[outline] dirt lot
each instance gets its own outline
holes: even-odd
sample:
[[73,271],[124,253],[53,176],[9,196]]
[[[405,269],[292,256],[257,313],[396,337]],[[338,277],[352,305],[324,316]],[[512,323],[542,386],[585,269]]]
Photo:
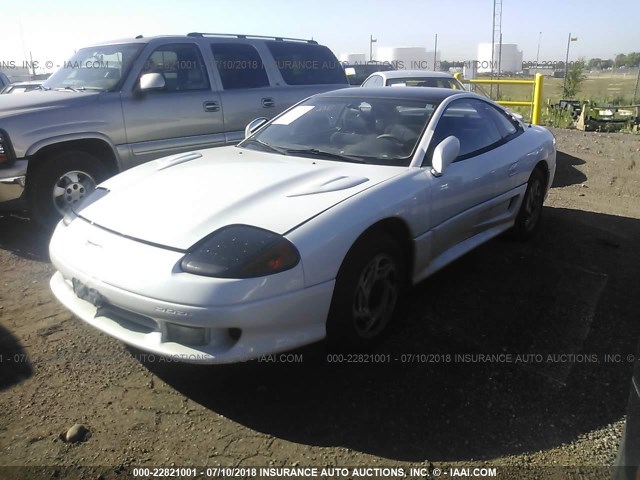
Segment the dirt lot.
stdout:
[[[639,334],[640,297],[637,289],[640,264],[640,136],[556,131],[559,149],[558,172],[544,211],[544,228],[534,240],[522,245],[499,237],[414,288],[408,300],[407,313],[377,352],[391,360],[385,363],[328,363],[322,344],[300,350],[303,362],[260,362],[204,368],[150,360],[77,320],[55,301],[47,284],[53,272],[47,256],[47,238],[23,218],[0,216],[0,466],[71,466],[57,471],[52,467],[31,472],[0,467],[1,478],[46,478],[55,477],[124,478],[131,474],[131,466],[427,466],[440,468],[507,465],[517,467],[608,466],[615,458],[626,408],[632,367]],[[58,437],[76,422],[87,425],[91,437],[71,445]],[[550,468],[543,476],[568,475],[567,470]],[[588,478],[609,478],[605,467]],[[77,470],[76,466],[100,467],[90,471]],[[485,360],[491,354],[503,357]]]

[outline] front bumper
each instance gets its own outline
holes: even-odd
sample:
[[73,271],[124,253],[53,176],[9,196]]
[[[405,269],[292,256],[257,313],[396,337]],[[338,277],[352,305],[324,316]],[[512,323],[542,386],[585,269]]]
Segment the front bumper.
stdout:
[[18,160],[10,168],[0,169],[0,203],[14,201],[20,199],[23,195],[25,189],[28,160]]
[[[60,272],[56,272],[50,282],[51,289],[59,301],[84,321],[107,334],[139,349],[178,361],[200,364],[216,364],[241,362],[292,349],[323,339],[327,333],[325,325],[334,285],[333,281],[269,299],[239,305],[207,308],[172,304],[126,292],[95,280],[90,285],[107,299],[115,308],[99,308],[75,294],[70,280],[65,279]],[[178,312],[182,316],[189,316],[191,321],[199,318],[201,327],[181,324],[179,320],[168,321],[164,318],[140,315],[136,310],[148,310],[149,307],[164,312]],[[196,335],[204,335],[205,343],[196,345],[187,344]],[[133,310],[130,306],[133,302],[142,308]]]

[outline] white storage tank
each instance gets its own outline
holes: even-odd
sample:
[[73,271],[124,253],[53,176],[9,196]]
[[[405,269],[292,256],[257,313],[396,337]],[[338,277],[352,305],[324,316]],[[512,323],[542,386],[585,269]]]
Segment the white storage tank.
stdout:
[[351,64],[362,64],[366,63],[368,59],[367,60],[366,54],[362,53],[341,53],[338,60],[342,63]]
[[[422,47],[379,47],[377,51],[376,60],[384,62],[388,62],[395,66],[398,70],[434,70],[434,51],[428,51]],[[436,62],[438,65],[440,61],[440,52],[437,53]]]
[[[493,72],[498,73],[498,67],[501,73],[514,73],[522,71],[523,54],[522,50],[519,50],[517,44],[509,44],[503,43],[501,47],[499,43],[493,44],[493,57],[494,67]],[[492,43],[479,43],[477,50],[477,69],[478,73],[487,73],[492,71],[491,67],[492,55]]]

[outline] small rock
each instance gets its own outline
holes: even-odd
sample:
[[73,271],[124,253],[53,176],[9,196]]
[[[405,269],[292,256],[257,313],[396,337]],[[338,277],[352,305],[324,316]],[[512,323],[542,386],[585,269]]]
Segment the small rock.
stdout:
[[80,424],[75,424],[67,431],[65,435],[64,440],[69,443],[74,443],[82,441],[86,438],[89,431],[84,425]]

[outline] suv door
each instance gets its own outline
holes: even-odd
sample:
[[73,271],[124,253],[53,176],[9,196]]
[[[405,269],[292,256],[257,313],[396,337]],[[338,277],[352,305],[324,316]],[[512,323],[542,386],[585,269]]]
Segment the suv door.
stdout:
[[222,102],[225,107],[224,116],[224,127],[226,135],[226,141],[230,143],[238,142],[244,138],[244,129],[249,122],[258,117],[272,118],[290,105],[278,101],[275,90],[271,87],[264,63],[259,53],[253,45],[245,43],[222,42],[218,41],[210,43],[210,47],[220,80],[221,88],[219,93]]
[[[211,80],[198,44],[190,42],[176,42],[147,48],[142,57],[144,63],[138,67],[135,85],[129,92],[123,94],[123,111],[127,140],[131,153],[130,167],[162,156],[225,144],[223,114],[220,96],[212,87]],[[165,87],[159,90],[140,92],[138,88],[140,76],[146,73],[160,73],[165,81]]]

